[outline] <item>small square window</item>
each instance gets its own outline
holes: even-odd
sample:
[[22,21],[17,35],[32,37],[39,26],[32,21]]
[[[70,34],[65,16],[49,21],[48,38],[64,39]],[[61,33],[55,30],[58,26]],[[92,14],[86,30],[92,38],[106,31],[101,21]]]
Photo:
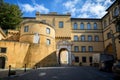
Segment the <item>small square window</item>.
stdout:
[[75,62],[78,63],[79,63],[79,57],[75,57]]
[[92,62],[92,57],[89,57],[89,62]]
[[29,28],[29,26],[25,26],[24,28],[24,32],[28,32]]
[[6,53],[6,48],[0,48],[0,53]]
[[47,39],[46,43],[48,44],[46,45],[50,45],[51,43],[50,39]]
[[46,33],[49,34],[50,34],[50,28],[46,28]]
[[86,61],[86,57],[82,57],[82,62],[85,63]]
[[43,23],[46,23],[46,20],[42,20]]
[[61,22],[60,20],[59,24],[59,28],[63,28],[63,24],[64,25],[62,20]]

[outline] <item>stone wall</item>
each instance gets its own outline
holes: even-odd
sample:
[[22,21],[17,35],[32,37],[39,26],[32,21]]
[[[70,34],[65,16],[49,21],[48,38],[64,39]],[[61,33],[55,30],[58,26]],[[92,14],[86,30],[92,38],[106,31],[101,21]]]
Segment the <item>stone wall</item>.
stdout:
[[6,58],[5,68],[8,68],[9,65],[13,66],[11,67],[14,68],[22,68],[24,65],[24,61],[25,63],[24,59],[25,60],[28,49],[30,44],[28,43],[13,42],[11,41],[12,42],[8,41],[0,41],[0,47],[2,47],[6,48],[6,53],[0,53],[0,57],[1,56]]

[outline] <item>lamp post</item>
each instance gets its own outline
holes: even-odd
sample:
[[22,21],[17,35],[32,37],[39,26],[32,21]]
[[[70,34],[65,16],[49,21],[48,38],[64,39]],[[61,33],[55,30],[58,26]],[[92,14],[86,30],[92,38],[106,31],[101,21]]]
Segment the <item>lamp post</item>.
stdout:
[[24,72],[26,72],[26,63],[24,67],[24,69],[25,67]]
[[8,76],[12,75],[10,74],[11,72],[11,65],[9,65],[9,67]]

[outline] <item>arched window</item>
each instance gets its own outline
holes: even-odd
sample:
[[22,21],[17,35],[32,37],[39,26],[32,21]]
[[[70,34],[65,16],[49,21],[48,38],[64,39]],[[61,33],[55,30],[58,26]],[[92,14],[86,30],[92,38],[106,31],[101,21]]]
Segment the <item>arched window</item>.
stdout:
[[98,29],[97,24],[98,23],[94,23],[94,29],[97,30]]
[[114,17],[119,15],[119,8],[117,7],[115,8],[113,13],[115,13],[113,15]]
[[88,35],[88,41],[92,41],[92,36],[90,35]]
[[74,46],[74,51],[77,52],[79,51],[79,46]]
[[89,53],[90,52],[94,51],[93,50],[93,46],[88,46]]
[[79,39],[77,35],[74,35],[74,41],[78,41]]
[[81,35],[81,41],[85,41],[85,35]]
[[80,29],[84,30],[82,29],[84,29],[84,24],[82,22],[80,25]]
[[96,35],[94,38],[95,41],[99,41],[99,36]]
[[78,23],[74,23],[73,28],[74,29],[76,30],[78,25],[76,24]]
[[91,28],[91,24],[89,22],[87,25],[87,29],[90,30]]
[[107,25],[107,21],[105,19],[103,23],[104,25],[104,29]]

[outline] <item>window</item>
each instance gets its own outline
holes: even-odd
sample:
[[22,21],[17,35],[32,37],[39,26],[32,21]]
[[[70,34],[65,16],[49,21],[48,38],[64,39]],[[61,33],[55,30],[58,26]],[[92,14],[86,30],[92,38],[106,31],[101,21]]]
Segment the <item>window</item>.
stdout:
[[79,63],[79,57],[75,57],[75,62],[78,63]]
[[46,28],[46,33],[49,34],[50,34],[50,28]]
[[28,32],[29,28],[29,26],[25,26],[24,28],[24,32]]
[[104,20],[104,29],[107,25],[107,22],[108,21]]
[[86,63],[84,62],[86,62],[86,57],[82,57],[82,62]]
[[81,37],[81,41],[85,41],[85,36],[83,34]]
[[86,51],[86,47],[84,46],[81,47],[82,52],[85,52]]
[[99,37],[96,35],[95,37],[95,41],[99,41]]
[[78,41],[79,39],[77,35],[74,36],[74,41]]
[[84,29],[84,24],[82,22],[80,25],[80,29],[84,30],[82,29]]
[[1,47],[0,49],[0,53],[6,53],[6,48]]
[[110,25],[111,21],[110,16],[108,19]]
[[109,31],[107,34],[107,39],[111,38],[111,33]]
[[50,45],[51,43],[50,39],[47,39],[46,43],[48,44],[46,45]]
[[42,20],[43,23],[46,23],[46,20]]
[[89,62],[92,63],[92,57],[89,57]]
[[92,52],[93,51],[93,47],[91,46],[88,47],[89,52]]
[[119,8],[117,6],[114,10],[114,12],[113,16],[115,17],[119,15]]
[[77,27],[77,23],[74,23],[73,27],[74,25],[73,29],[75,29],[76,31]]
[[91,28],[91,24],[89,22],[87,25],[87,29],[90,30]]
[[97,30],[97,23],[94,23],[94,30]]
[[59,28],[63,28],[63,21],[60,21],[59,24]]
[[78,46],[74,46],[74,51],[77,52],[79,51],[79,47]]
[[116,25],[116,32],[120,32],[120,24],[119,21]]
[[92,41],[92,36],[90,35],[88,35],[88,41]]

